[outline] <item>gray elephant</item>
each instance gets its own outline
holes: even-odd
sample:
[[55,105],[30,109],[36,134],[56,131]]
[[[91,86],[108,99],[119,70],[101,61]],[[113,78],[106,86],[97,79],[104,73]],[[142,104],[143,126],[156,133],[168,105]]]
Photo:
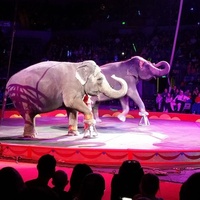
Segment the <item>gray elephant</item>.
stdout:
[[[128,90],[126,95],[120,98],[120,102],[122,107],[122,113],[119,114],[118,117],[121,121],[126,121],[126,116],[129,111],[129,97],[133,100],[139,108],[139,115],[142,116],[141,125],[149,125],[147,115],[150,114],[146,111],[145,106],[138,92],[137,87],[138,80],[149,80],[155,77],[160,77],[169,73],[170,67],[169,63],[165,61],[161,61],[156,64],[152,64],[152,63],[139,56],[135,56],[125,61],[109,63],[101,66],[102,73],[106,76],[106,78],[111,86],[116,89],[120,85],[115,81],[110,78],[111,74],[114,72],[116,76],[123,78],[128,84]],[[99,103],[103,101],[109,100],[111,99],[102,94],[97,95],[99,96],[91,97],[93,113],[95,118],[98,123],[102,120],[99,118],[98,109]]]
[[78,120],[78,112],[84,113],[84,136],[88,136],[87,133],[91,136],[97,136],[97,132],[95,128],[95,121],[92,112],[84,102],[83,99],[85,95],[95,96],[102,93],[110,98],[118,98],[124,96],[127,92],[127,84],[123,79],[113,76],[112,76],[122,87],[118,90],[112,89],[101,71],[100,67],[92,60],[80,62],[75,63],[67,62],[48,61],[41,62],[26,68],[13,75],[8,81],[6,87],[2,111],[4,111],[7,97],[9,96],[16,108],[24,119],[24,128],[23,137],[35,138],[37,134],[35,127],[35,116],[40,113],[52,111],[59,108],[64,104],[69,118],[68,133],[67,135],[78,135],[78,130],[77,126]]

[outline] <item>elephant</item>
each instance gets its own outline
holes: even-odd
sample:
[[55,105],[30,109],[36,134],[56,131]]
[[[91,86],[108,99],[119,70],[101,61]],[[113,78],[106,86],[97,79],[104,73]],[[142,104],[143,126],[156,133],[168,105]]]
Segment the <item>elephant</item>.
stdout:
[[[149,125],[147,115],[149,115],[141,98],[136,87],[139,80],[149,80],[156,77],[160,77],[169,73],[170,67],[169,63],[165,61],[161,61],[156,64],[154,64],[139,56],[134,56],[129,59],[123,61],[108,63],[101,66],[102,73],[106,76],[106,78],[111,86],[115,89],[119,87],[118,83],[110,78],[111,74],[115,71],[115,75],[122,78],[126,81],[128,85],[128,89],[127,94],[119,98],[122,108],[122,112],[118,116],[119,120],[124,121],[126,120],[126,116],[130,110],[129,105],[129,97],[135,102],[139,109],[139,115],[142,116],[143,122],[139,125]],[[101,122],[101,119],[99,118],[98,107],[100,102],[109,100],[111,99],[101,93],[99,95],[91,97],[93,114],[96,122]]]
[[128,89],[126,82],[121,78],[112,75],[112,78],[118,82],[121,86],[120,90],[116,90],[111,87],[106,79],[99,66],[92,60],[86,60],[82,62],[69,62],[49,61],[45,61],[34,64],[18,72],[11,76],[7,83],[3,102],[2,113],[5,109],[6,99],[9,97],[12,101],[15,107],[24,120],[24,128],[23,137],[30,138],[34,138],[38,135],[35,126],[35,115],[42,113],[49,112],[64,106],[66,110],[69,119],[68,124],[68,136],[73,135],[79,135],[77,124],[78,122],[78,112],[83,113],[84,117],[84,137],[92,137],[96,137],[98,134],[95,127],[95,121],[92,112],[84,102],[83,99],[85,95],[95,96],[102,93],[110,98],[119,98],[126,94]]

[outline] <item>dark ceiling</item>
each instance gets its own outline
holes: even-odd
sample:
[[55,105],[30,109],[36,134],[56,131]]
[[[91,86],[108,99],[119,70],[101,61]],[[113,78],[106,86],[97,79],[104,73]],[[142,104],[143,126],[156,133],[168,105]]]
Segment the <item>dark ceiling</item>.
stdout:
[[[38,29],[68,29],[76,27],[79,28],[89,28],[93,23],[118,21],[120,22],[125,21],[128,26],[143,26],[150,25],[159,26],[174,25],[176,24],[181,0],[180,1],[176,0],[0,0],[0,21],[9,21],[13,22],[14,20],[19,24],[21,28]],[[197,25],[200,21],[200,5],[199,0],[182,0],[183,4],[181,22],[184,25]]]

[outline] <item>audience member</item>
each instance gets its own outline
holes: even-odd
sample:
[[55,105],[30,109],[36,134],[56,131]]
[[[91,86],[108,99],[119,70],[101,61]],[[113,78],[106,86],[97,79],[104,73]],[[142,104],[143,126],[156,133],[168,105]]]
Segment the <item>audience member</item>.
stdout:
[[179,88],[176,88],[174,93],[172,93],[173,100],[178,94],[179,94],[180,90]]
[[71,200],[72,199],[76,198],[80,189],[80,187],[84,178],[85,178],[85,176],[93,172],[93,171],[89,165],[80,163],[78,164],[76,164],[73,169],[70,179],[70,187],[68,192],[70,196]]
[[60,200],[69,200],[69,199],[71,200],[67,191],[65,191],[65,187],[67,186],[69,182],[67,173],[63,170],[57,170],[54,174],[52,178],[52,184],[55,186],[52,188],[59,196]]
[[170,91],[169,91],[173,99],[174,99],[177,94],[178,94],[177,91],[179,92],[179,91],[176,85],[172,86],[172,87]]
[[91,173],[87,175],[86,175],[81,185],[77,200],[101,200],[104,194],[105,188],[105,180],[103,176],[99,173]]
[[157,93],[156,100],[156,111],[162,111],[162,103],[163,105],[162,101],[163,103],[163,98],[161,94],[162,93]]
[[15,168],[11,167],[7,166],[9,167],[3,167],[0,171],[0,190],[1,198],[10,199],[19,199],[19,196],[21,193],[26,187],[23,179],[21,175]]
[[197,93],[199,94],[195,97],[194,102],[192,105],[192,106],[191,110],[193,114],[200,114],[200,93]]
[[169,112],[171,109],[171,102],[173,101],[173,97],[172,99],[171,93],[168,93],[166,97],[164,102],[163,103],[163,112]]
[[197,172],[195,173],[190,176],[189,177],[182,185],[180,189],[179,198],[179,200],[196,200],[200,199],[200,192],[199,188],[200,182],[200,172]]
[[56,166],[56,160],[53,155],[48,154],[44,154],[46,155],[43,155],[39,158],[37,166],[38,173],[38,177],[34,179],[26,181],[25,184],[26,182],[27,187],[49,187],[48,185],[49,181],[53,176],[55,172]]
[[124,197],[129,198],[133,198],[133,196],[139,193],[139,186],[142,176],[143,178],[144,173],[143,169],[138,161],[134,160],[127,160],[123,162],[119,169],[119,170],[118,174],[114,174],[114,175],[111,181],[111,200],[120,200]]
[[186,89],[184,93],[184,95],[185,95],[190,98],[189,99],[193,98],[192,97],[191,91],[188,89]]
[[160,181],[157,175],[151,173],[147,173],[146,175],[145,173],[141,180],[140,185],[140,194],[135,195],[133,198],[133,200],[141,200],[142,198],[146,198],[150,200],[162,200],[162,198],[158,198],[156,195],[159,190]]
[[166,99],[167,96],[169,92],[168,93],[168,88],[165,88],[163,92],[161,94],[163,99],[162,104],[162,109],[163,109]]
[[171,103],[171,107],[172,111],[175,111],[175,106],[177,106],[177,111],[180,112],[181,112],[184,106],[186,101],[190,100],[190,98],[184,94],[183,90],[180,90],[179,94],[175,97]]
[[192,91],[192,101],[194,104],[195,101],[196,96],[197,97],[200,92],[198,87],[194,87],[196,88]]
[[26,186],[29,188],[40,188],[43,192],[44,190],[48,193],[51,193],[52,196],[58,196],[52,189],[49,185],[48,186],[50,180],[53,176],[55,172],[57,162],[53,155],[47,154],[45,154],[40,157],[37,164],[37,168],[38,174],[37,178],[32,179],[25,182]]

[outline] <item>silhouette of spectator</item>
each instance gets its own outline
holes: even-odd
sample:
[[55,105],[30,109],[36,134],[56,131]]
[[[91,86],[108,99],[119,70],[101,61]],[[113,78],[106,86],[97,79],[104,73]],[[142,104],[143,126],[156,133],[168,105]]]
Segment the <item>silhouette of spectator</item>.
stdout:
[[55,172],[56,166],[56,160],[53,155],[48,154],[44,154],[46,155],[42,155],[39,159],[37,165],[38,174],[37,178],[26,181],[25,183],[28,188],[40,188],[44,194],[44,192],[48,193],[51,193],[52,196],[58,196],[52,189],[48,184],[50,180],[53,176]]
[[199,188],[200,182],[200,172],[197,172],[189,176],[187,180],[183,183],[180,189],[179,198],[179,200],[195,200],[200,199],[200,192]]
[[134,200],[142,200],[140,199],[146,198],[150,200],[164,200],[161,198],[156,197],[156,195],[159,189],[160,183],[160,181],[157,175],[150,173],[146,173],[148,174],[144,174],[141,180],[140,185],[140,194],[134,196],[133,199]]
[[16,200],[20,199],[21,200],[36,200],[40,199],[47,200],[60,200],[59,196],[56,193],[55,194],[53,190],[51,191],[43,187],[28,187],[26,188],[21,192],[20,197]]
[[104,194],[105,188],[105,180],[103,176],[101,174],[97,173],[91,173],[87,175],[86,175],[82,182],[78,196],[78,200],[101,200]]
[[56,160],[53,156],[49,154],[45,154],[40,157],[37,164],[38,176],[37,178],[30,180],[29,180],[25,182],[28,188],[29,187],[40,187],[38,186],[45,187],[49,187],[48,184],[49,181],[53,176],[55,172],[56,166]]
[[138,161],[134,160],[127,160],[123,162],[119,169],[119,170],[118,174],[115,174],[112,179],[111,182],[111,200],[119,200],[123,198],[124,197],[130,198],[132,199],[134,195],[138,194],[140,192],[139,187],[140,182],[142,177],[143,177],[144,173],[143,169]]
[[18,199],[20,194],[25,188],[26,187],[23,179],[21,175],[15,168],[11,167],[7,166],[9,167],[3,167],[0,171],[0,193],[2,198],[11,199]]
[[70,195],[71,199],[76,198],[80,189],[80,187],[84,178],[85,178],[85,176],[93,172],[93,171],[89,165],[80,163],[78,164],[76,164],[73,169],[70,179],[70,187],[68,192]]
[[66,199],[64,200],[68,200],[70,199],[69,195],[67,191],[65,191],[65,187],[67,186],[69,182],[67,173],[63,170],[57,170],[53,176],[52,181],[52,183],[54,186],[52,189],[58,194],[60,199],[62,200]]

